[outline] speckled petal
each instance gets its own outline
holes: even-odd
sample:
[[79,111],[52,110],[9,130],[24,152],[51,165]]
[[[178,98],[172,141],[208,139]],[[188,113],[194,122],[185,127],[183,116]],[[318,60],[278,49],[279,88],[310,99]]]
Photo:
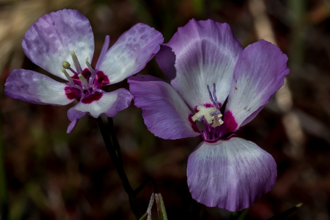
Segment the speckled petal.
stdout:
[[233,84],[228,99],[225,115],[229,110],[234,117],[237,124],[236,130],[241,126],[243,126],[252,120],[263,108],[278,89],[283,85],[285,76],[290,72],[286,64],[288,59],[286,55],[282,53],[278,47],[264,40],[261,40],[246,47],[240,55],[235,68]]
[[208,93],[207,85],[209,85],[212,92],[214,82],[216,86],[216,91],[217,101],[223,104],[229,93],[230,87],[232,82],[234,69],[238,56],[242,50],[240,44],[235,38],[228,24],[224,23],[218,23],[211,20],[199,21],[192,19],[183,27],[178,28],[178,30],[167,44],[165,44],[156,56],[156,60],[162,70],[176,90],[190,107],[194,108],[198,105],[208,103],[212,103]]
[[75,10],[65,9],[47,14],[37,20],[29,29],[26,33],[23,39],[22,46],[25,53],[28,58],[37,65],[41,67],[54,75],[64,79],[66,79],[65,75],[61,72],[63,60],[70,63],[73,69],[75,69],[73,61],[71,57],[71,51],[74,51],[83,69],[86,67],[85,61],[87,57],[92,61],[94,49],[94,36],[88,19],[79,12]]
[[277,166],[272,156],[252,142],[239,138],[234,137],[228,140],[221,140],[215,143],[202,142],[193,153],[189,156],[187,170],[188,184],[192,197],[199,202],[210,207],[217,207],[231,211],[238,211],[250,207],[259,198],[264,194],[270,191],[276,180],[277,172]]
[[16,69],[11,72],[9,76],[6,80],[5,87],[5,93],[12,98],[33,103],[40,104],[65,105],[70,103],[75,100],[68,98],[65,92],[65,88],[69,86],[67,84],[58,82],[45,75],[29,70],[20,69]]
[[166,139],[177,139],[201,135],[198,132],[194,131],[188,118],[191,111],[171,85],[158,78],[148,75],[139,75],[128,78],[128,82],[130,85],[130,92],[135,96],[134,102],[136,106],[142,109],[142,114],[145,123],[149,130],[156,136]]
[[111,47],[103,59],[98,68],[103,71],[109,78],[111,84],[119,82],[136,73],[142,70],[148,62],[152,59],[155,54],[159,51],[160,45],[164,41],[162,34],[154,29],[145,24],[139,23],[131,28],[120,36],[116,43]]
[[95,118],[99,117],[102,113],[110,117],[114,117],[118,112],[127,108],[130,104],[133,97],[126,89],[121,88],[112,92],[102,93],[102,96],[95,100],[89,103],[84,103],[81,101],[76,105],[69,109],[67,114],[70,121],[73,121],[79,119],[87,114]]

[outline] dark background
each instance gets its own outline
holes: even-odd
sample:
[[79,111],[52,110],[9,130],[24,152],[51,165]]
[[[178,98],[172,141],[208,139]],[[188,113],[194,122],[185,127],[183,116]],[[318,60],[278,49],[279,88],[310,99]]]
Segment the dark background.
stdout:
[[[105,35],[110,35],[112,45],[119,36],[137,22],[144,22],[162,32],[166,43],[179,27],[185,25],[191,18],[200,19],[212,19],[216,21],[229,23],[235,35],[244,47],[262,38],[277,44],[289,57],[288,65],[291,71],[284,86],[257,117],[239,132],[238,136],[252,141],[273,155],[278,165],[278,176],[277,181],[271,192],[263,196],[249,209],[245,219],[266,219],[302,202],[303,206],[289,219],[314,220],[329,220],[330,172],[330,28],[330,1],[322,0],[288,0],[284,1],[270,0],[229,1],[213,0],[139,0],[98,1],[86,0],[0,0],[0,63],[1,95],[0,99],[1,115],[0,148],[2,152],[5,169],[5,179],[0,171],[0,183],[6,182],[7,193],[0,189],[0,199],[8,201],[9,220],[70,219],[134,219],[129,206],[128,199],[107,153],[95,119],[88,117],[81,119],[72,134],[66,134],[66,128],[69,122],[65,113],[70,106],[42,106],[11,99],[3,94],[3,85],[7,76],[15,68],[31,69],[46,73],[27,59],[21,48],[22,37],[31,24],[44,14],[64,8],[72,8],[77,9],[89,18],[94,32],[96,44],[94,60],[100,51]],[[141,111],[133,105],[113,118],[123,155],[125,170],[132,185],[136,187],[149,175],[155,179],[159,191],[163,196],[168,214],[169,220],[182,219],[189,219],[189,211],[193,203],[186,182],[186,170],[187,158],[200,141],[199,137],[174,141],[155,138],[147,129],[143,122]],[[203,220],[230,219],[229,212],[215,208],[202,207],[201,214]],[[140,212],[145,212],[153,187],[149,185],[136,197]],[[141,73],[164,77],[153,59]],[[128,87],[126,81],[109,87],[109,91],[121,87]]]

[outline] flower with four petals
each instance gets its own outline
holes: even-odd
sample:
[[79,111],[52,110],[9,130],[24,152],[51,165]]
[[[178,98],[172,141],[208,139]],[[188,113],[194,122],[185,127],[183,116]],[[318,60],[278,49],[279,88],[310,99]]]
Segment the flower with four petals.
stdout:
[[240,128],[250,122],[263,108],[278,89],[283,85],[285,76],[289,73],[286,63],[288,58],[274,44],[261,40],[248,46],[244,50],[235,38],[228,24],[215,22],[211,20],[203,21],[190,20],[187,25],[178,29],[169,42],[163,46],[156,56],[156,60],[165,75],[170,82],[169,84],[158,78],[147,75],[140,75],[127,78],[130,85],[130,92],[134,95],[135,105],[142,109],[144,121],[150,131],[157,136],[164,139],[177,139],[191,137],[200,135],[203,140],[195,150],[189,155],[187,170],[188,187],[194,199],[210,207],[217,207],[233,211],[241,210],[250,206],[263,194],[269,191],[275,182],[277,174],[277,166],[272,156],[252,142],[235,136],[235,132]]
[[79,119],[87,114],[95,118],[103,114],[112,117],[122,110],[128,107],[133,97],[126,89],[121,88],[111,92],[105,92],[101,87],[117,83],[142,70],[158,51],[163,40],[162,34],[145,24],[138,23],[121,35],[114,45],[109,49],[110,39],[107,35],[95,68],[90,63],[93,58],[94,48],[94,37],[91,26],[87,18],[77,11],[65,9],[45,15],[37,20],[26,33],[23,39],[22,46],[26,55],[31,61],[56,77],[67,81],[67,83],[59,82],[45,75],[30,70],[16,69],[12,71],[6,81],[5,88],[5,93],[13,98],[29,102],[40,104],[65,105],[77,100],[77,104],[69,109],[67,114],[70,121],[67,132],[71,132]]

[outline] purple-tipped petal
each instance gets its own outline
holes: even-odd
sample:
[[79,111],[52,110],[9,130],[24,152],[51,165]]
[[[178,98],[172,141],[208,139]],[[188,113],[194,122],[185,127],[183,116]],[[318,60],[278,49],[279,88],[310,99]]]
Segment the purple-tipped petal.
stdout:
[[277,166],[272,156],[252,142],[239,138],[234,137],[228,140],[221,140],[215,143],[202,142],[193,153],[189,156],[187,170],[188,184],[192,197],[199,202],[210,207],[217,207],[231,211],[239,211],[253,205],[256,199],[260,198],[264,194],[268,192],[275,183],[277,174]]
[[134,102],[137,107],[142,108],[142,114],[146,125],[153,134],[164,139],[177,139],[196,136],[200,134],[193,130],[188,118],[191,112],[187,106],[175,90],[167,83],[158,78],[148,75],[139,75],[128,78],[128,82],[130,85],[130,91],[135,97]]
[[38,104],[66,105],[70,103],[75,100],[69,97],[66,93],[66,88],[70,88],[67,84],[58,82],[45,75],[29,70],[20,69],[16,69],[11,72],[9,76],[6,80],[5,87],[5,93],[12,98]]
[[106,114],[109,118],[115,116],[118,112],[127,108],[130,104],[133,97],[126,89],[121,88],[111,92],[103,93],[96,95],[84,100],[82,100],[76,105],[69,109],[67,114],[70,121],[73,121],[79,119],[87,114],[97,119],[101,114]]
[[237,123],[236,131],[240,126],[243,126],[252,120],[262,109],[268,102],[275,92],[283,85],[285,76],[289,73],[286,63],[288,59],[286,55],[282,53],[278,47],[264,40],[261,40],[246,47],[240,55],[234,71],[234,78],[231,90],[228,99],[226,111],[231,111]]
[[111,84],[119,82],[136,73],[142,70],[146,65],[153,57],[159,50],[160,46],[164,39],[161,33],[152,28],[145,24],[139,23],[131,28],[120,36],[116,43],[112,46],[103,59],[99,65],[101,70],[109,77]]
[[61,78],[66,79],[65,75],[61,72],[63,60],[70,63],[72,68],[75,68],[71,55],[71,51],[74,51],[79,61],[82,68],[83,69],[87,67],[85,63],[86,58],[92,60],[94,49],[94,38],[91,26],[87,18],[77,11],[64,9],[53,13],[47,14],[37,20],[29,29],[26,33],[23,39],[22,46],[25,53],[28,58],[37,65],[51,73]]
[[213,83],[216,83],[216,95],[219,103],[223,104],[228,95],[232,81],[234,68],[239,54],[242,50],[240,44],[235,38],[228,24],[224,23],[218,23],[211,20],[199,21],[192,19],[183,27],[179,28],[172,38],[161,50],[156,56],[156,60],[163,72],[171,81],[172,85],[190,107],[194,108],[198,105],[204,104],[207,102],[212,103],[209,96],[207,86],[208,84],[213,92]]

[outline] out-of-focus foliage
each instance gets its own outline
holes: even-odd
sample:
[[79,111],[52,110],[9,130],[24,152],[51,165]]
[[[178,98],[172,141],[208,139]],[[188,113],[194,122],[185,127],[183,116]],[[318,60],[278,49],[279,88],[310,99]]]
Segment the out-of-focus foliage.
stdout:
[[[266,107],[255,119],[240,131],[239,136],[254,142],[272,154],[278,164],[278,179],[271,192],[263,196],[247,212],[245,219],[267,219],[292,207],[301,202],[305,203],[290,219],[329,220],[330,192],[330,52],[330,2],[322,0],[238,0],[232,1],[210,0],[179,0],[175,1],[159,0],[93,0],[0,0],[0,56],[2,140],[6,177],[9,211],[9,220],[24,219],[135,219],[129,208],[128,199],[107,153],[95,120],[87,117],[82,118],[71,135],[65,133],[69,121],[65,113],[69,107],[35,105],[11,99],[3,94],[3,84],[10,71],[15,68],[22,68],[42,71],[25,57],[21,47],[22,37],[31,24],[44,14],[64,8],[76,8],[90,19],[95,35],[96,49],[94,60],[98,57],[106,33],[111,36],[111,45],[125,31],[137,22],[147,23],[163,33],[166,43],[179,27],[185,25],[189,19],[210,19],[231,24],[235,37],[245,46],[262,38],[277,44],[289,57],[289,67],[292,71],[287,78],[286,86],[280,90]],[[158,191],[162,193],[169,220],[190,218],[189,213],[194,206],[186,182],[186,165],[188,156],[201,140],[194,138],[172,141],[155,138],[147,129],[143,122],[141,111],[132,105],[114,118],[118,138],[121,145],[125,170],[133,187],[137,187],[149,175],[155,179]],[[201,219],[230,219],[230,213],[216,208],[201,207]],[[147,208],[152,189],[151,183],[136,197],[141,216]],[[142,72],[165,78],[153,59]],[[117,86],[127,88],[126,81]],[[152,214],[157,218],[157,212]]]

